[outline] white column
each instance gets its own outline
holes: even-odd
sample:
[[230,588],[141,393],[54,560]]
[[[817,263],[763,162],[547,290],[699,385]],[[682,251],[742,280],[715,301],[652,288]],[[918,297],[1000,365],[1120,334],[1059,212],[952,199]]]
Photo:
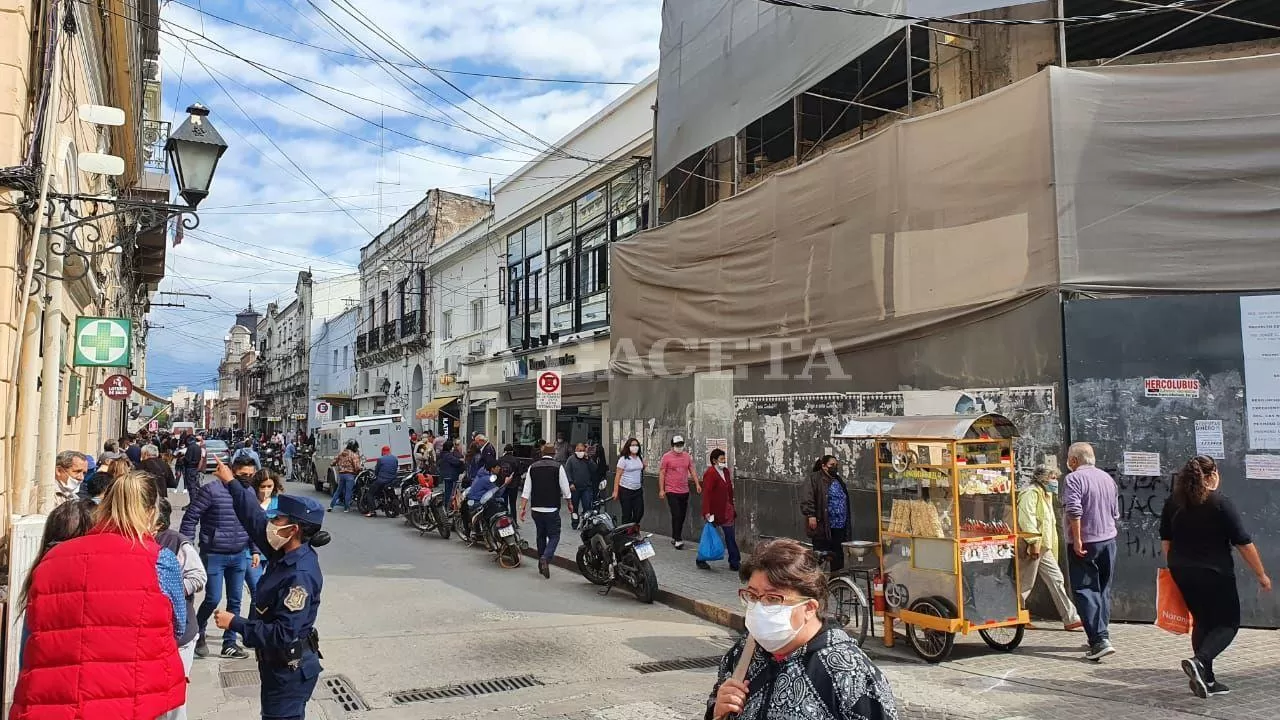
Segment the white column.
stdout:
[[60,421],[61,397],[60,387],[63,286],[60,278],[64,271],[63,257],[49,250],[46,255],[45,277],[41,278],[46,284],[43,288],[47,301],[43,317],[43,354],[41,363],[36,478],[38,483],[37,508],[40,513],[51,511],[54,495],[54,469],[61,431]]

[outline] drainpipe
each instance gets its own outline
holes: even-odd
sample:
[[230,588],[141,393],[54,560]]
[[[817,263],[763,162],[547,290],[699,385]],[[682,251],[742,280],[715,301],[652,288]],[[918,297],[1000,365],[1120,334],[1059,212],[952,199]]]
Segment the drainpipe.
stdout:
[[60,422],[61,390],[61,347],[64,334],[62,325],[63,283],[61,279],[64,269],[63,257],[47,249],[46,266],[48,275],[45,279],[46,305],[43,320],[43,353],[41,365],[37,441],[37,511],[43,513],[52,510],[54,495],[54,469],[61,432]]
[[39,397],[38,381],[40,362],[39,354],[40,342],[40,306],[34,298],[27,298],[24,336],[20,339],[20,351],[19,374],[17,378],[18,395],[11,404],[17,410],[17,422],[13,446],[16,462],[16,471],[9,488],[13,493],[8,504],[12,512],[23,514],[31,507],[37,455],[35,440],[38,428],[38,416],[35,398]]

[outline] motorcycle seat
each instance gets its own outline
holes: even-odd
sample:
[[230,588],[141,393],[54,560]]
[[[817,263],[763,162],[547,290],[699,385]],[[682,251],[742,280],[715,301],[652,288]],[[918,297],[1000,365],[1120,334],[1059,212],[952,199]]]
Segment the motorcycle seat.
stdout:
[[613,532],[616,534],[630,534],[634,529],[638,527],[638,523],[628,523],[615,527]]

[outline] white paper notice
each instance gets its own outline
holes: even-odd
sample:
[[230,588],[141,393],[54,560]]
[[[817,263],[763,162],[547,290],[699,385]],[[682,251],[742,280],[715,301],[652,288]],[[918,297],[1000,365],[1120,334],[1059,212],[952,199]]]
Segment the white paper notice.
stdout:
[[1249,450],[1280,450],[1280,295],[1240,297],[1243,357],[1244,362],[1249,443]]
[[1195,422],[1195,437],[1197,454],[1203,455],[1216,459],[1225,459],[1225,447],[1222,420],[1201,420]]
[[753,423],[749,422],[742,422],[742,432],[743,442],[748,444],[753,443]]
[[1246,476],[1248,479],[1267,480],[1280,480],[1280,456],[1274,455],[1245,455]]
[[1132,476],[1157,477],[1161,475],[1160,466],[1160,457],[1159,453],[1141,452],[1125,452],[1123,456],[1124,474]]

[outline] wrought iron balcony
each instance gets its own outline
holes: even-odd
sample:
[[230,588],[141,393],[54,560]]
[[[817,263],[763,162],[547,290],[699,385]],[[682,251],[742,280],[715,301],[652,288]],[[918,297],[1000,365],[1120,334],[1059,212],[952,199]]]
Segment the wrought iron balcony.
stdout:
[[357,354],[364,354],[367,350],[367,335],[364,333],[360,333],[356,339],[356,350]]
[[146,171],[161,174],[168,174],[168,156],[164,148],[170,134],[170,123],[166,121],[152,120],[143,120],[141,124],[142,136],[140,146],[143,167]]
[[382,326],[382,343],[384,347],[392,345],[397,339],[397,325],[395,321],[389,321]]
[[371,352],[378,350],[381,344],[380,342],[379,331],[375,329],[369,332],[367,336],[367,350]]
[[402,338],[412,337],[421,333],[420,319],[417,310],[406,313],[400,320],[401,330],[400,334]]

